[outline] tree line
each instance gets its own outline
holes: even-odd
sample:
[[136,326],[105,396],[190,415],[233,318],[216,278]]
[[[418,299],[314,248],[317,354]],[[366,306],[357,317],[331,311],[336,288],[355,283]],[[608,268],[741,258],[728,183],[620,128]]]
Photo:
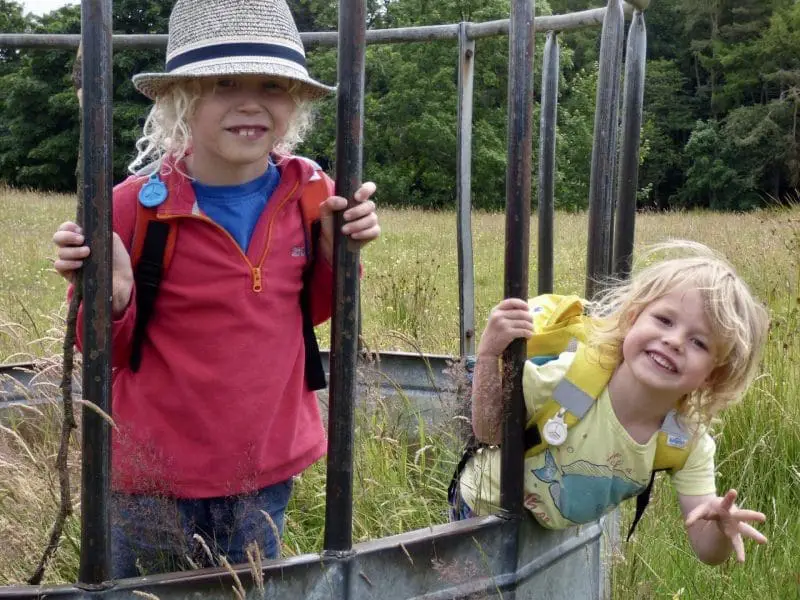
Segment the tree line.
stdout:
[[[797,198],[800,172],[800,6],[795,0],[655,0],[647,11],[648,53],[638,204],[643,209],[708,208],[718,210],[742,210]],[[366,55],[364,176],[381,184],[381,203],[429,208],[453,207],[455,200],[457,77],[457,43],[450,41],[369,46]],[[78,108],[70,77],[75,53],[64,50],[19,50],[0,47],[0,183],[39,190],[74,191],[78,138]],[[556,206],[568,210],[581,210],[587,205],[600,31],[596,28],[559,35],[562,52],[557,138]],[[506,152],[507,37],[476,41],[473,134],[473,206],[487,210],[504,204]],[[163,51],[125,50],[114,54],[114,178],[124,179],[149,103],[129,81],[135,72],[163,70]],[[510,0],[368,0],[368,28],[387,28],[508,18]],[[64,7],[42,16],[25,14],[19,1],[0,0],[0,33],[80,33],[80,8]],[[117,0],[113,3],[114,33],[166,33],[171,0]],[[314,129],[298,150],[329,168],[333,167],[336,104],[333,98],[319,103]],[[336,30],[338,3],[333,0],[288,0],[301,31]],[[322,82],[336,81],[336,49],[308,48],[309,70]],[[536,15],[574,11],[603,5],[598,0],[537,0]],[[540,90],[540,69],[544,35],[537,36],[537,72],[533,74],[536,98]]]

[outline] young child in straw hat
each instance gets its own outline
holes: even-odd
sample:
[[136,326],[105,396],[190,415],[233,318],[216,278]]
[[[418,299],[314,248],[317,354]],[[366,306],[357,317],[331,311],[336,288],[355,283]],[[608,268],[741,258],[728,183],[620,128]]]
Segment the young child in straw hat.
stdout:
[[[301,293],[310,247],[299,201],[311,186],[325,181],[320,207],[321,231],[309,280],[309,311],[314,324],[329,319],[332,302],[332,212],[346,209],[347,200],[333,195],[333,183],[312,161],[290,154],[308,126],[310,103],[334,90],[309,77],[299,33],[284,0],[177,0],[170,19],[165,73],[141,73],[132,78],[137,89],[154,101],[130,168],[134,174],[115,188],[113,200],[113,360],[112,413],[117,426],[112,441],[112,573],[117,578],[177,569],[203,560],[202,544],[233,563],[247,562],[246,549],[255,542],[264,557],[278,557],[285,512],[295,476],[324,454],[327,444],[315,394],[305,377],[306,351]],[[170,255],[134,366],[131,359],[142,287],[135,284],[131,256],[137,227],[141,227],[142,204],[154,213],[153,220],[174,225],[166,253]],[[372,197],[376,186],[365,182],[355,194],[356,205],[344,212],[343,234],[364,244],[378,237],[380,230]],[[69,280],[90,252],[78,225],[64,222],[54,235],[57,271]]]

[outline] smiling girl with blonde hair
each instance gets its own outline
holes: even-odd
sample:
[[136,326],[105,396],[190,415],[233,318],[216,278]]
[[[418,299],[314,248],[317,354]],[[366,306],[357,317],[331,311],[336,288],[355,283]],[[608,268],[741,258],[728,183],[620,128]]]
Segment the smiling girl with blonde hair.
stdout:
[[[666,464],[678,496],[692,548],[700,560],[712,564],[723,562],[734,550],[739,561],[745,560],[743,536],[765,544],[766,538],[748,523],[765,521],[764,514],[735,506],[736,490],[717,496],[715,481],[715,444],[707,429],[714,416],[741,397],[756,374],[768,327],[767,313],[727,261],[701,243],[676,241],[652,247],[644,258],[666,252],[677,254],[635,271],[630,280],[616,282],[587,306],[586,342],[547,361],[534,356],[524,365],[523,384],[527,422],[536,422],[541,410],[555,401],[561,409],[544,423],[537,444],[527,449],[525,461],[524,504],[543,527],[558,529],[594,521],[628,498],[649,493],[654,472]],[[513,339],[535,337],[533,317],[525,300],[506,299],[493,309],[479,346],[473,381],[472,420],[475,437],[483,444],[466,463],[451,493],[452,517],[457,519],[494,512],[499,506],[501,422],[503,393],[498,358]],[[577,380],[598,382],[597,396],[589,396]],[[581,367],[573,380],[573,364]]]

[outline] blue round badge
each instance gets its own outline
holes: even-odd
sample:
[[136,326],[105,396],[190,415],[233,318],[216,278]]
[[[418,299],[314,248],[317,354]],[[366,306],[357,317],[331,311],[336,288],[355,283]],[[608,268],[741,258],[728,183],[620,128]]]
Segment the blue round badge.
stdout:
[[160,180],[157,173],[153,173],[145,184],[140,189],[138,196],[140,203],[144,206],[150,208],[155,207],[163,203],[168,194],[166,185]]

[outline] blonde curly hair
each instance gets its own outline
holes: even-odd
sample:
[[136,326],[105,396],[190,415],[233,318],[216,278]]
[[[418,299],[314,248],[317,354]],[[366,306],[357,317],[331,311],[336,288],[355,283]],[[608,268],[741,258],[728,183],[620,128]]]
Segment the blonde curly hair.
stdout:
[[685,420],[706,425],[722,410],[739,399],[755,377],[768,331],[769,321],[767,310],[756,300],[748,287],[725,258],[703,244],[682,240],[672,240],[652,246],[643,254],[638,263],[649,261],[656,254],[667,252],[678,253],[677,257],[663,259],[638,270],[627,281],[615,281],[586,306],[592,318],[589,344],[603,356],[612,356],[621,362],[623,341],[641,312],[647,305],[677,289],[692,288],[700,291],[715,343],[716,365],[705,385],[681,398],[677,411]]
[[[193,79],[173,84],[164,93],[157,97],[149,112],[143,127],[142,135],[135,144],[137,154],[135,158],[128,166],[129,173],[137,174],[148,173],[160,170],[166,158],[173,164],[178,165],[187,154],[191,145],[191,132],[188,124],[202,91],[200,79]],[[286,134],[277,141],[272,151],[279,155],[289,155],[309,131],[313,120],[313,103],[300,95],[300,85],[296,82],[292,82],[288,90],[294,101],[295,108]]]

